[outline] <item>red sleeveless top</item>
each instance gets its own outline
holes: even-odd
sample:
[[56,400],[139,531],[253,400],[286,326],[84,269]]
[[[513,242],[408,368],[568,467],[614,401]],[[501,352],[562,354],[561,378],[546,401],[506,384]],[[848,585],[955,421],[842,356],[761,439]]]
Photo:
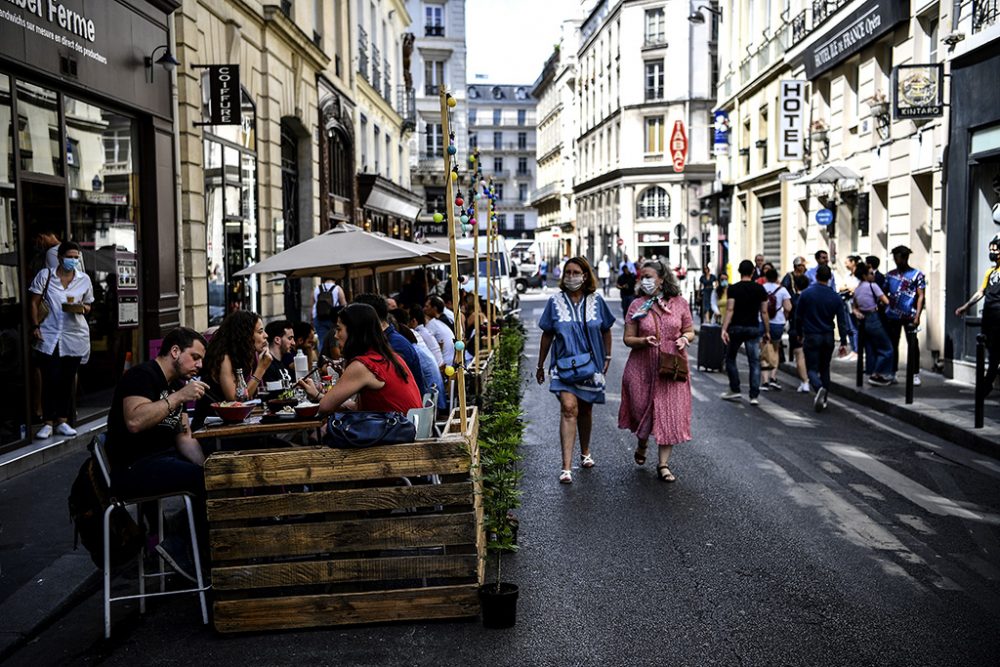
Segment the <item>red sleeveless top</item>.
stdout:
[[416,383],[409,369],[399,356],[392,352],[396,360],[403,368],[406,379],[401,378],[391,362],[373,350],[352,359],[352,362],[360,362],[380,381],[385,383],[384,387],[378,390],[366,389],[359,392],[359,410],[375,412],[401,412],[405,414],[410,409],[422,407],[422,398]]

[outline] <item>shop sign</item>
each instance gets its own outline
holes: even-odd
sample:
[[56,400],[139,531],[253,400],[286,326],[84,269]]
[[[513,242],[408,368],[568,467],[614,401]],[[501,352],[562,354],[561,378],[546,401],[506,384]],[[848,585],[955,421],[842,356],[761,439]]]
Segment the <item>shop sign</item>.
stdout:
[[224,64],[222,65],[196,65],[192,67],[209,70],[205,82],[209,89],[209,120],[205,122],[195,122],[194,126],[211,125],[238,125],[242,124],[240,79],[239,64]]
[[828,208],[821,208],[816,212],[815,217],[818,224],[825,227],[831,224],[834,219],[834,212]]
[[713,115],[713,127],[714,131],[713,140],[713,155],[720,156],[728,155],[729,149],[729,139],[731,126],[728,112],[720,109],[715,111]]
[[901,65],[894,68],[893,77],[893,98],[895,118],[930,118],[943,116],[943,91],[944,65],[940,64],[929,64]]
[[869,0],[846,19],[818,38],[806,49],[803,55],[807,78],[812,80],[874,43],[876,39],[909,18],[909,0]]
[[804,153],[804,145],[803,128],[805,89],[806,82],[801,80],[781,80],[779,94],[778,161],[802,160]]
[[683,172],[686,163],[686,159],[688,148],[688,143],[683,120],[675,120],[670,140],[670,148],[674,171],[678,173]]
[[660,234],[652,233],[639,234],[639,244],[646,244],[669,243],[669,234],[667,233]]
[[23,29],[25,33],[33,34],[36,39],[48,40],[104,65],[108,62],[107,58],[86,44],[93,45],[97,39],[97,26],[94,20],[80,11],[76,11],[55,0],[0,0],[0,21],[6,21]]

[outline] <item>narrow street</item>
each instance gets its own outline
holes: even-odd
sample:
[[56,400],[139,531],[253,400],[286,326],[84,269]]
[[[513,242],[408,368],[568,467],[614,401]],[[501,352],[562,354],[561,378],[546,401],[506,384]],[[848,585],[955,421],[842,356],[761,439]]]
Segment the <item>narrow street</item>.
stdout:
[[[618,320],[608,404],[595,410],[593,470],[576,470],[572,486],[558,485],[557,404],[546,388],[530,383],[525,393],[524,495],[520,518],[520,552],[507,560],[505,577],[521,587],[517,627],[507,631],[484,630],[478,622],[408,624],[224,637],[199,624],[193,598],[152,604],[145,620],[134,610],[116,609],[113,640],[102,642],[99,594],[80,605],[10,660],[11,665],[65,664],[150,665],[207,664],[260,664],[423,665],[988,665],[1000,659],[999,492],[1000,464],[835,399],[826,413],[814,414],[810,397],[788,391],[765,394],[759,408],[717,400],[724,387],[722,374],[694,374],[694,441],[677,449],[671,463],[679,482],[668,486],[655,479],[654,455],[641,470],[632,461],[633,440],[617,429],[618,384],[625,361]],[[545,301],[536,293],[522,301],[529,334],[527,369],[534,368],[538,337],[534,324]]]

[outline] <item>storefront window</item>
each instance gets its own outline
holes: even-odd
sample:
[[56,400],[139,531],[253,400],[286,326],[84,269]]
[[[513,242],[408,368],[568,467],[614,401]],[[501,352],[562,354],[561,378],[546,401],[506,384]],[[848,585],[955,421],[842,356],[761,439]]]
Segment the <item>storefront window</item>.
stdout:
[[18,80],[17,85],[18,107],[18,136],[20,147],[21,171],[57,176],[63,176],[59,121],[58,114],[58,97],[56,92]]
[[245,90],[242,97],[242,121],[240,125],[206,127],[204,145],[208,288],[209,325],[218,325],[229,311],[241,309],[260,309],[257,278],[236,277],[235,273],[258,260],[257,179],[257,166],[255,146],[255,110]]
[[126,260],[124,266],[130,267],[137,251],[138,201],[137,193],[138,175],[132,150],[136,127],[133,119],[66,96],[63,103],[66,130],[67,184],[69,192],[70,237],[81,245],[85,269],[93,284],[95,301],[88,319],[91,337],[91,360],[80,369],[81,401],[105,399],[100,390],[109,391],[113,384],[110,380],[119,374],[126,352],[133,349],[133,323],[127,312],[120,318],[118,269],[119,261]]

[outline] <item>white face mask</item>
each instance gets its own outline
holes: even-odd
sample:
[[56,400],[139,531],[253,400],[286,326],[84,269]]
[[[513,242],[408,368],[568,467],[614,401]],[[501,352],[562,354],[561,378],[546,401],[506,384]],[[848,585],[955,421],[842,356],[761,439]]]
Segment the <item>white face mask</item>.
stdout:
[[643,278],[640,282],[641,287],[643,291],[647,294],[651,295],[658,291],[657,288],[655,279],[651,278]]
[[582,286],[584,282],[584,278],[581,276],[577,277],[567,277],[564,282],[565,287],[569,290],[574,292],[579,290]]

